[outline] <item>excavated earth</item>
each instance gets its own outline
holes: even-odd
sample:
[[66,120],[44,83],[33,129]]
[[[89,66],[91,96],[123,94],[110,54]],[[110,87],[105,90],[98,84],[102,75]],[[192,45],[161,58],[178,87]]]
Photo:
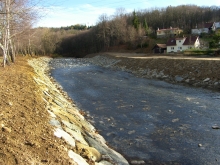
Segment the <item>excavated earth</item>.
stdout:
[[36,74],[31,66],[26,61],[30,58],[18,57],[15,64],[12,64],[4,68],[0,67],[0,115],[0,165],[27,164],[77,164],[72,160],[70,159],[66,153],[65,148],[69,148],[66,142],[54,136],[53,126],[49,124],[50,118],[48,113],[46,110],[46,104],[42,98],[42,92],[33,78]]

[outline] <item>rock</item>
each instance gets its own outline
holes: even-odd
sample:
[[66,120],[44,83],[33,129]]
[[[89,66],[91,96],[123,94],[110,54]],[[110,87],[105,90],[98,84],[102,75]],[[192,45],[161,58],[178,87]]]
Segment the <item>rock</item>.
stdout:
[[128,132],[129,135],[135,133],[135,130],[133,130],[131,131]]
[[68,156],[72,159],[78,164],[81,165],[89,165],[81,156],[75,153],[71,150],[68,151]]
[[52,118],[56,118],[56,115],[52,112],[48,110],[47,110],[50,115]]
[[210,78],[207,78],[202,81],[204,82],[206,82],[210,81]]
[[113,164],[107,161],[102,161],[98,162],[95,162],[95,165],[113,165]]
[[215,82],[214,84],[215,86],[219,85],[219,82]]
[[213,124],[212,129],[220,129],[220,126],[214,125]]
[[180,76],[175,76],[175,81],[178,82],[182,82],[184,78],[183,78]]
[[96,140],[91,137],[87,136],[85,136],[85,137],[87,141],[90,145],[91,146],[95,148],[103,155],[107,155],[108,156],[108,160],[109,158],[113,164],[122,165],[129,165],[129,164],[125,158],[119,153],[108,147],[105,143],[101,143],[101,141]]
[[53,117],[50,121],[50,124],[58,128],[62,129],[62,127],[59,121],[54,118]]
[[10,133],[11,132],[11,128],[5,127],[3,125],[2,130],[2,131]]
[[145,164],[145,161],[143,160],[133,160],[132,159],[131,164],[137,165],[141,164]]
[[92,147],[90,147],[84,144],[77,142],[76,145],[78,154],[79,154],[83,157],[89,158],[90,159],[94,161],[95,162],[99,162],[101,159],[102,158],[100,152],[94,148]]
[[88,144],[84,139],[84,138],[81,133],[82,132],[76,132],[72,130],[67,127],[64,127],[64,130],[68,133],[76,140],[83,144],[88,145]]
[[56,128],[55,132],[54,133],[55,136],[59,138],[61,138],[61,137],[73,147],[75,147],[75,140],[67,133],[59,128]]
[[198,144],[198,147],[202,147],[202,144]]
[[178,122],[179,120],[179,118],[175,118],[177,119],[173,119],[172,122]]
[[186,79],[185,82],[188,83],[190,82],[190,79]]

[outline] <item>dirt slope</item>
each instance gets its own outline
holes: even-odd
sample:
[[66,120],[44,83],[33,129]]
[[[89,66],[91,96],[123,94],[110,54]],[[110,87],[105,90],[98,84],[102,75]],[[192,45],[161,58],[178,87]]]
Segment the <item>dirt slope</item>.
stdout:
[[45,111],[45,105],[42,99],[42,94],[40,93],[36,84],[33,80],[34,71],[27,63],[28,58],[18,57],[16,63],[4,68],[0,66],[0,137],[0,164],[4,165],[23,164],[75,164],[68,156],[66,151],[64,150],[65,142],[57,138],[53,134],[53,128],[49,124],[49,120],[47,111]]

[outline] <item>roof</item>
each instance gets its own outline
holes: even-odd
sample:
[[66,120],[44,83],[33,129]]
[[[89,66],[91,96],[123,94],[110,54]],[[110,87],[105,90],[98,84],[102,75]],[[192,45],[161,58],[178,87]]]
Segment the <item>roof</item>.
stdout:
[[152,50],[156,48],[157,47],[161,48],[166,49],[166,44],[156,44],[152,49]]
[[198,38],[197,36],[189,36],[191,37],[187,37],[183,44],[184,45],[193,45],[196,41]]
[[172,38],[168,40],[166,45],[169,46],[175,46],[176,44],[176,39],[174,38]]
[[159,47],[162,48],[166,48],[166,44],[155,44]]
[[166,29],[158,29],[157,32],[160,31],[166,31],[175,30],[179,30],[179,28],[170,28]]
[[214,22],[208,22],[210,23],[205,23],[204,26],[204,28],[211,28],[214,24]]
[[177,38],[172,38],[168,40],[166,45],[169,46],[176,46],[176,40],[185,40],[183,44],[184,45],[193,45],[196,41],[198,38],[198,36],[189,36],[191,37]]

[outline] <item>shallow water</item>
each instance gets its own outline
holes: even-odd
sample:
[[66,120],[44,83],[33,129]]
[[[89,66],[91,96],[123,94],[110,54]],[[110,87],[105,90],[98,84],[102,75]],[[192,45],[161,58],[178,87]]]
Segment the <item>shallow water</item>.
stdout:
[[88,113],[87,118],[113,148],[121,153],[129,160],[144,160],[146,164],[191,164],[195,165],[206,164],[219,164],[220,158],[220,131],[211,127],[216,124],[220,126],[220,93],[208,91],[208,90],[192,88],[170,84],[160,81],[150,80],[136,77],[130,73],[114,70],[107,69],[89,64],[82,59],[56,59],[51,62],[52,67],[51,74],[75,102],[78,107]]

